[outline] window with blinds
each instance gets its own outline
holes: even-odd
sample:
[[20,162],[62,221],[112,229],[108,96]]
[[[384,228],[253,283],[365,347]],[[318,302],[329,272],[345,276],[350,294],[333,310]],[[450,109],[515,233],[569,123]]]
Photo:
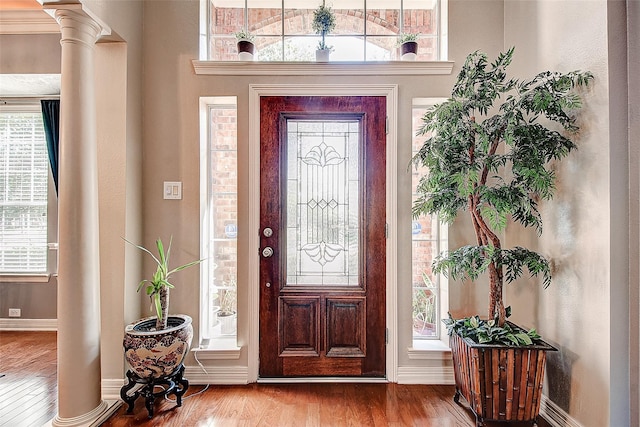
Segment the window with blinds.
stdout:
[[41,111],[32,108],[31,111],[16,111],[0,110],[0,273],[22,274],[47,272],[47,202],[48,180],[48,156]]

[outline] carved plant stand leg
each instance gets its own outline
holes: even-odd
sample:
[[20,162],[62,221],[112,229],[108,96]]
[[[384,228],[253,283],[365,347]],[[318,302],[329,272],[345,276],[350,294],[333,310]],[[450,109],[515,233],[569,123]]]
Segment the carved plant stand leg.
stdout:
[[[178,368],[171,374],[165,377],[157,378],[141,378],[129,369],[126,374],[129,381],[121,389],[120,395],[123,401],[128,404],[127,413],[132,413],[136,401],[138,397],[143,396],[145,400],[145,406],[148,412],[149,419],[153,417],[155,399],[159,397],[165,397],[171,394],[175,395],[176,399],[176,404],[178,407],[182,405],[182,397],[187,391],[189,384],[187,380],[183,377],[184,369],[184,365],[180,364]],[[131,394],[127,394],[137,385],[142,385]],[[157,387],[161,391],[156,391]]]

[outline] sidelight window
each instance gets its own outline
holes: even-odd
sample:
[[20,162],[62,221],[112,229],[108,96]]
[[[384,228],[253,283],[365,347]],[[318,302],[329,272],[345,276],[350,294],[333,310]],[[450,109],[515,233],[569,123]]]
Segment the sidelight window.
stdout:
[[201,213],[202,223],[201,254],[204,261],[201,266],[201,347],[228,347],[234,347],[236,343],[237,309],[237,246],[238,228],[237,181],[238,177],[237,152],[237,110],[235,97],[201,97]]
[[[412,220],[412,306],[413,340],[434,339],[440,339],[440,320],[443,316],[443,304],[447,302],[441,300],[442,294],[442,278],[433,272],[431,266],[433,260],[446,246],[446,226],[440,223],[436,216],[422,216]],[[434,101],[427,99],[414,99],[413,103],[412,126],[412,153],[416,154],[428,136],[417,136],[416,133],[421,124],[421,118]],[[427,171],[423,168],[416,169],[412,165],[412,187],[413,191],[412,204],[416,197],[415,191],[419,180]]]

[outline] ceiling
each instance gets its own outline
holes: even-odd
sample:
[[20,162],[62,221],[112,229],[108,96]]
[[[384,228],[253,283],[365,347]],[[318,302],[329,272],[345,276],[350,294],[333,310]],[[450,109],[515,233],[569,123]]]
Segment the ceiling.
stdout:
[[41,10],[42,8],[41,4],[36,0],[0,0],[0,10]]

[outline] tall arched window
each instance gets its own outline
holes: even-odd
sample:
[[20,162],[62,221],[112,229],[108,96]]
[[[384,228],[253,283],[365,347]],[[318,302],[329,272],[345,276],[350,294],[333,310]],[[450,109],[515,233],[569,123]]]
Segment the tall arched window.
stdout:
[[[397,44],[399,34],[404,33],[418,33],[418,60],[425,61],[445,60],[446,56],[443,47],[443,26],[446,4],[446,0],[327,0],[326,5],[331,7],[336,17],[336,28],[326,39],[326,43],[333,47],[331,61],[387,61],[400,59]],[[235,32],[246,30],[256,36],[255,43],[257,50],[255,61],[313,61],[319,37],[312,29],[313,12],[323,0],[201,0],[207,3],[203,11],[207,21],[207,58],[216,61],[232,61],[237,59]]]

